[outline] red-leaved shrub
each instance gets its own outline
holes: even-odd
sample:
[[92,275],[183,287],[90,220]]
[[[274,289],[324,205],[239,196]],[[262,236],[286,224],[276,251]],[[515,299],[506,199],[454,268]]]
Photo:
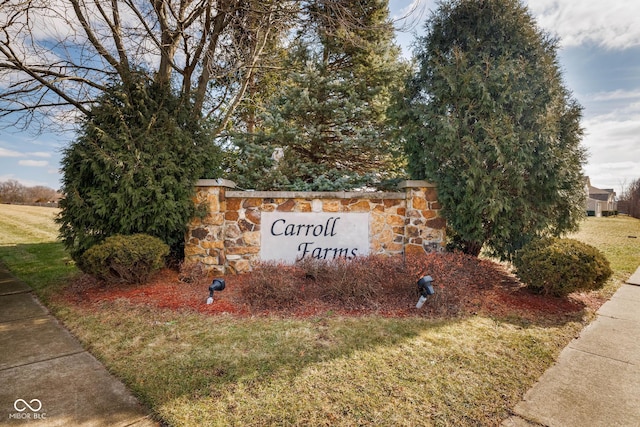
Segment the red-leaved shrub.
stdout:
[[[292,265],[269,262],[260,263],[241,283],[239,290],[243,303],[253,311],[285,311],[308,304],[315,307],[320,305],[347,310],[376,309],[390,306],[413,310],[418,299],[417,280],[424,275],[431,275],[434,280],[435,294],[428,297],[428,302],[419,312],[428,315],[457,315],[464,304],[469,302],[476,295],[469,288],[469,280],[481,280],[495,265],[461,253],[434,254],[415,256],[396,256],[374,255],[347,260],[326,261],[306,258]],[[439,278],[448,278],[445,283]]]
[[303,297],[303,291],[304,282],[294,270],[292,267],[272,262],[260,262],[250,274],[250,280],[244,282],[240,290],[244,303],[250,307],[256,309],[266,309],[270,310],[283,309],[287,309],[298,303]]

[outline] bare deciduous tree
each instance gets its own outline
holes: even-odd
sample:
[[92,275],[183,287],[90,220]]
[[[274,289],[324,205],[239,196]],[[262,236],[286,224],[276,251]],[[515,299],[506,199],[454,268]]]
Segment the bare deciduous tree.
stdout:
[[57,200],[59,196],[56,191],[48,187],[42,186],[27,187],[15,180],[7,180],[9,181],[0,182],[0,203],[46,203]]
[[636,218],[640,218],[640,178],[639,178],[631,182],[631,184],[627,186],[623,186],[623,192],[621,196],[618,204],[620,211],[626,213],[631,216]]
[[54,189],[44,186],[36,186],[32,187],[26,187],[27,201],[30,203],[48,203],[56,201],[59,199],[59,195]]
[[127,83],[134,72],[143,70],[161,84],[170,84],[179,91],[180,96],[193,102],[195,114],[215,119],[219,130],[224,127],[244,95],[254,72],[261,65],[270,41],[278,39],[285,43],[291,29],[304,24],[312,13],[325,13],[339,25],[359,25],[355,15],[343,0],[112,0],[107,2],[100,0],[3,0],[0,5],[0,117],[9,118],[12,124],[24,127],[43,123],[46,119],[71,120],[75,114],[88,115],[93,102],[113,83]]
[[24,203],[26,200],[26,187],[21,184],[15,180],[9,180],[4,182],[0,182],[0,202],[5,203]]

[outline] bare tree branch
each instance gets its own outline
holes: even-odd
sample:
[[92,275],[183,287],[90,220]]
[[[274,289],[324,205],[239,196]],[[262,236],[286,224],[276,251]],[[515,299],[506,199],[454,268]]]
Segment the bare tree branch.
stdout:
[[311,20],[311,14],[326,14],[324,22],[331,31],[339,31],[340,27],[359,28],[358,14],[350,9],[357,3],[349,0],[24,0],[2,1],[0,11],[0,116],[13,116],[25,126],[36,120],[43,123],[62,113],[90,114],[92,104],[111,85],[125,83],[134,72],[145,72],[158,83],[170,85],[186,100],[193,103],[195,115],[216,120],[218,129],[223,129],[244,96],[256,70],[262,66],[271,40],[285,43],[297,27],[300,32]]

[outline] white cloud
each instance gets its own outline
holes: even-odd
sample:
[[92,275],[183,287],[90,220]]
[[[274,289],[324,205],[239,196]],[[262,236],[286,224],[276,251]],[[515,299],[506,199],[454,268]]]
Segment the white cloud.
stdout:
[[597,116],[584,121],[585,135],[583,142],[589,151],[588,163],[585,167],[585,173],[590,176],[593,185],[600,188],[614,188],[619,195],[623,186],[640,177],[640,111],[637,107],[634,113],[629,109],[625,118],[623,114],[610,113]]
[[435,0],[391,0],[389,3],[392,18],[396,20],[399,19],[405,21],[405,24],[410,27],[415,26],[413,24],[419,23],[429,16],[429,10],[435,9],[436,5]]
[[49,165],[49,161],[29,160],[21,160],[17,163],[21,166],[34,167],[45,167]]
[[603,92],[597,93],[589,97],[594,101],[614,101],[625,100],[636,99],[640,100],[640,89],[634,91],[618,90],[611,92]]
[[0,158],[3,157],[24,157],[24,154],[16,151],[10,150],[0,147]]
[[[26,7],[19,2],[2,2],[3,6],[0,10],[0,26],[5,34],[1,37],[11,40],[12,55],[25,64],[39,68],[43,64],[73,64],[90,69],[109,71],[110,66],[100,53],[90,48],[91,44],[70,2],[65,0],[30,0],[29,14],[25,12]],[[118,13],[121,29],[119,36],[127,51],[135,55],[134,61],[149,64],[158,64],[160,60],[160,53],[154,39],[142,31],[143,26],[138,13],[145,16],[144,2],[134,2],[137,8],[136,12],[120,2]],[[113,19],[111,2],[80,1],[82,12],[99,43],[111,55],[118,57],[118,53],[111,28]],[[7,88],[19,81],[30,79],[22,72],[5,70],[0,75],[0,88]],[[78,83],[71,80],[60,80],[58,85],[83,92]],[[94,74],[104,78],[104,73],[97,70]],[[185,60],[183,56],[178,53],[175,60]],[[64,122],[73,118],[64,115]],[[107,15],[107,20],[103,19],[102,10]],[[84,78],[91,79],[92,75],[83,75]],[[4,3],[10,3],[5,8]],[[184,14],[189,15],[189,9]]]
[[424,22],[430,15],[430,10],[435,9],[435,0],[390,0],[389,5],[390,15],[396,31],[395,37],[396,41],[401,47],[403,56],[407,59],[411,58],[412,45],[415,41],[416,36],[420,36],[424,35]]
[[640,133],[640,118],[633,120],[617,120],[607,115],[590,120],[586,122],[586,128],[591,128],[591,136],[601,139],[610,139],[608,141],[628,144],[630,151],[640,150],[640,144],[637,144]]
[[32,152],[27,154],[30,156],[44,158],[50,158],[52,157],[52,153],[48,152]]
[[539,25],[548,31],[559,36],[563,46],[578,46],[592,43],[610,49],[623,49],[640,45],[640,25],[638,25],[638,16],[640,16],[640,3],[636,0],[617,0],[613,1],[593,0],[528,0],[528,8],[536,18]]
[[[638,16],[640,16],[640,0],[617,0],[613,1],[599,0],[524,0],[528,8],[540,27],[560,37],[561,44],[565,47],[592,44],[611,49],[623,49],[640,45],[640,25],[638,25]],[[410,16],[404,22],[421,33],[421,25],[415,25],[418,21],[422,21],[429,16],[429,11],[437,8],[436,0],[390,0],[390,8],[393,16],[397,19],[405,16],[410,12]]]
[[638,136],[637,127],[640,123],[640,94],[634,95],[634,92],[620,91],[601,93],[595,95],[584,97],[586,106],[587,119],[583,122],[593,127],[602,127],[601,132],[605,131],[609,132],[614,128],[627,132],[629,127],[633,128],[636,135],[629,132],[629,136]]
[[14,180],[26,187],[43,186],[54,188],[58,188],[58,186],[54,186],[50,183],[38,180],[32,179],[26,179],[19,177],[15,174],[4,174],[0,176],[0,182],[5,182],[10,180]]

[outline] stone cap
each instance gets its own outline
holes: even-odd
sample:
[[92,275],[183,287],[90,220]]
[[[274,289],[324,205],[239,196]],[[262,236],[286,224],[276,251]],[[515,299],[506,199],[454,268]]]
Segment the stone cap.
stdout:
[[195,185],[198,187],[215,187],[215,186],[231,188],[237,188],[237,184],[233,181],[221,178],[215,179],[198,179]]
[[226,197],[249,198],[263,198],[286,199],[405,199],[405,193],[395,192],[325,192],[302,191],[226,191]]
[[[367,198],[376,198],[399,199],[405,196],[392,192],[343,191],[324,192],[312,191],[265,191],[243,190],[238,188],[235,182],[221,178],[215,179],[199,179],[196,183],[196,187],[224,187],[238,190],[230,191],[226,194],[230,197],[261,198],[323,198],[350,199]],[[436,188],[435,184],[422,180],[405,180],[398,183],[398,189],[403,190],[409,188]]]
[[399,183],[398,186],[399,189],[428,187],[426,188],[436,187],[436,184],[428,182],[429,181],[419,180],[406,180]]

